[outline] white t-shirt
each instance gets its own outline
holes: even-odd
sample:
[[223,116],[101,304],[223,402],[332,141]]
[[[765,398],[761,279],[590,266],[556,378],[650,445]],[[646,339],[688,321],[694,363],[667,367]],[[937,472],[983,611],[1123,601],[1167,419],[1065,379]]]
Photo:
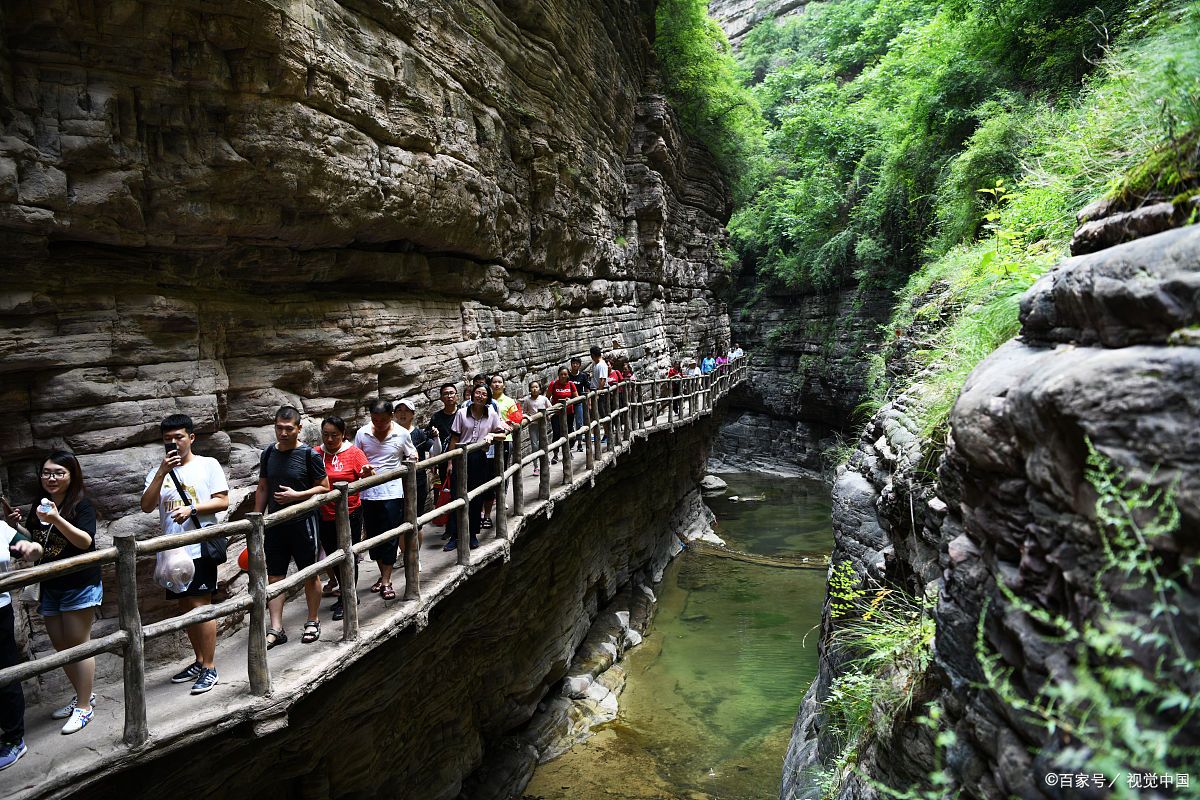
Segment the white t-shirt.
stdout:
[[606,387],[609,370],[609,366],[602,357],[598,362],[594,363],[591,369],[591,381],[593,390]]
[[[406,458],[416,455],[416,450],[412,443],[409,432],[394,421],[389,431],[382,441],[375,436],[372,425],[367,425],[357,431],[354,444],[363,451],[376,474],[400,468]],[[360,491],[361,500],[386,500],[403,498],[403,481],[399,479]]]
[[[213,495],[230,491],[221,464],[214,458],[193,454],[189,462],[174,469],[190,499],[182,500],[169,474],[163,480],[158,507],[163,534],[173,534],[195,529],[194,523],[186,520],[184,525],[177,524],[169,515],[171,511],[184,506],[203,503],[211,499]],[[186,546],[187,555],[194,560],[202,555],[201,543]],[[216,524],[217,515],[213,513],[200,514],[201,525]],[[156,465],[148,471],[145,481],[145,487],[149,486],[157,473]]]

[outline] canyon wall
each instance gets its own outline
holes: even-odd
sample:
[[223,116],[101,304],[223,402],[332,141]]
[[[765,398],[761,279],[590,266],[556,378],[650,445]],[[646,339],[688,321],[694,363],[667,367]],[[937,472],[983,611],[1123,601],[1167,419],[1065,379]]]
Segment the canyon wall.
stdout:
[[790,472],[813,475],[827,474],[832,466],[827,453],[852,432],[857,408],[867,395],[869,374],[881,344],[881,326],[890,317],[892,293],[888,290],[843,288],[823,293],[769,291],[732,310],[732,339],[752,356],[750,379],[731,396],[735,409],[714,446],[714,458],[720,465],[779,473]]
[[[872,735],[835,792],[839,798],[881,798],[878,783],[901,790],[928,783],[932,773],[945,769],[953,789],[974,798],[1060,796],[1055,779],[1080,745],[1013,706],[1030,700],[1045,682],[1067,685],[1078,679],[1080,651],[1061,643],[1051,618],[1078,632],[1105,615],[1146,634],[1122,640],[1131,653],[1121,664],[1143,670],[1163,669],[1167,682],[1191,697],[1199,690],[1194,673],[1180,672],[1158,660],[1172,639],[1193,655],[1200,633],[1195,577],[1181,579],[1170,626],[1153,614],[1154,596],[1132,583],[1108,553],[1114,534],[1097,519],[1095,490],[1086,477],[1089,442],[1133,483],[1172,490],[1181,517],[1172,533],[1147,540],[1144,559],[1158,559],[1166,576],[1197,557],[1200,525],[1200,400],[1200,358],[1195,331],[1200,323],[1200,226],[1193,225],[1065,260],[1028,291],[1021,304],[1022,333],[979,365],[968,380],[951,415],[949,436],[935,476],[930,471],[931,449],[905,411],[915,398],[903,395],[885,406],[868,425],[851,460],[840,470],[834,488],[835,563],[845,562],[864,585],[901,587],[915,595],[936,591],[936,640],[928,669],[896,678],[909,681],[914,703],[897,719],[874,718]],[[840,746],[821,706],[849,656],[830,643],[837,624],[826,607],[820,672],[800,710],[784,770],[783,799],[813,796],[815,778]],[[1179,712],[1166,708],[1139,722],[1146,736],[1180,723]],[[949,744],[916,720],[932,702],[940,707]],[[1197,745],[1195,726],[1186,726],[1171,736],[1177,748]],[[1007,675],[1008,688],[998,691],[996,675]],[[1092,653],[1092,670],[1105,661]]]
[[4,3],[0,18],[0,472],[6,494],[27,504],[42,454],[62,446],[77,453],[102,517],[101,544],[118,528],[152,532],[155,518],[135,513],[144,475],[159,458],[157,423],[168,413],[187,412],[199,423],[197,451],[217,457],[229,472],[235,505],[244,506],[275,407],[286,402],[302,408],[310,438],[320,417],[334,412],[357,424],[367,399],[409,397],[425,417],[440,383],[500,370],[514,395],[588,347],[618,341],[645,376],[674,356],[728,343],[728,317],[718,295],[727,280],[720,255],[729,200],[710,157],[683,137],[662,95],[653,58],[653,3],[630,0],[501,1],[494,4],[308,0],[77,3],[64,1]]
[[731,44],[736,48],[755,25],[767,19],[781,17],[802,10],[809,0],[709,0],[709,13],[718,20]]

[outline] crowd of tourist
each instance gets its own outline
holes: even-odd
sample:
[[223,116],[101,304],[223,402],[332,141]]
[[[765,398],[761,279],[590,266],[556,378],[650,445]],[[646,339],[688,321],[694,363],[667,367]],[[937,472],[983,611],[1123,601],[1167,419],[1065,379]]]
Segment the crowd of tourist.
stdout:
[[[273,419],[275,441],[261,453],[254,508],[269,515],[328,491],[333,483],[354,481],[454,448],[485,442],[492,444],[469,451],[466,464],[468,492],[495,476],[494,457],[499,446],[512,458],[512,427],[523,419],[592,392],[633,381],[633,368],[616,343],[608,355],[593,345],[587,370],[581,357],[572,357],[550,382],[529,381],[528,395],[518,402],[507,395],[503,375],[475,375],[463,405],[454,382],[439,387],[441,406],[423,428],[414,426],[416,408],[410,400],[376,400],[368,406],[369,421],[348,440],[346,420],[332,414],[321,421],[319,448],[302,443],[302,413],[290,404],[278,408]],[[0,525],[0,573],[9,571],[12,559],[47,564],[96,550],[96,510],[86,495],[83,471],[75,455],[60,450],[45,457],[30,495],[37,499],[23,512],[4,499],[4,520]],[[192,418],[178,413],[164,418],[159,427],[166,455],[146,473],[140,511],[157,514],[162,534],[176,534],[213,524],[229,505],[229,485],[219,461],[193,452],[196,437]],[[100,566],[93,566],[43,581],[36,588],[38,610],[56,652],[88,642],[103,595]],[[307,514],[266,528],[264,544],[268,582],[282,581],[292,564],[303,570],[337,549],[336,504],[332,501]],[[351,539],[355,543],[393,530],[405,522],[404,482],[396,479],[348,496]],[[181,548],[193,567],[188,585],[168,588],[165,595],[184,613],[211,603],[218,588],[218,566],[226,560],[226,540],[215,539]],[[191,683],[191,695],[205,694],[219,683],[216,663],[217,622],[212,620],[185,627],[195,660],[169,679],[175,684]],[[93,720],[95,658],[88,658],[63,667],[75,695],[51,716],[63,720],[62,734],[79,732]],[[19,682],[0,688],[0,770],[10,767],[28,751],[24,742],[24,698]],[[344,616],[341,594],[355,587],[340,586],[335,572],[323,586],[317,574],[304,583],[307,617],[299,641],[310,644],[320,639],[321,597],[333,597],[332,620]],[[469,500],[468,531],[459,530],[459,514],[448,514],[442,550],[455,551],[463,534],[477,548],[481,529],[490,528],[495,492],[486,492]],[[396,599],[392,573],[401,552],[398,536],[368,549],[379,575],[369,590],[387,601]],[[677,395],[682,377],[704,375],[744,355],[736,345],[727,355],[673,362],[667,374]],[[0,669],[20,663],[11,597],[0,592]],[[284,594],[269,600],[268,650],[288,642],[283,620]],[[433,469],[432,488],[444,500],[458,496],[452,461]],[[563,413],[550,416],[554,441],[584,426],[583,404],[576,404],[562,431]],[[429,476],[418,471],[418,515],[428,502]],[[542,449],[536,426],[529,426],[531,449]],[[582,452],[587,436],[578,435],[573,447]],[[607,415],[606,397],[600,397],[599,415]]]

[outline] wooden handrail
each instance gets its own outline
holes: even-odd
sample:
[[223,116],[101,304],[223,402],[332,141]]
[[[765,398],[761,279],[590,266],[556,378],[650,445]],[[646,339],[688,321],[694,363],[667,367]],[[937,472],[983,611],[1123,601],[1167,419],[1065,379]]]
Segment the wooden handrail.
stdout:
[[[632,446],[635,432],[667,429],[706,413],[748,375],[749,361],[745,357],[704,376],[627,381],[552,405],[513,427],[514,459],[507,465],[503,447],[496,447],[495,476],[468,492],[467,455],[495,444],[487,439],[350,483],[340,482],[332,489],[266,516],[257,513],[201,529],[136,541],[129,535],[115,535],[116,545],[48,564],[22,569],[0,577],[0,591],[7,591],[98,565],[116,563],[121,630],[52,655],[0,670],[0,686],[27,679],[104,652],[122,652],[125,689],[125,741],[134,748],[146,742],[150,734],[146,722],[144,641],[212,620],[249,611],[247,661],[250,691],[259,697],[271,693],[271,678],[266,656],[267,600],[298,586],[317,572],[337,567],[342,585],[355,585],[355,555],[392,538],[404,536],[406,600],[420,599],[420,572],[416,552],[420,526],[443,514],[454,513],[459,521],[458,564],[471,565],[469,502],[514,478],[513,517],[525,514],[521,469],[534,461],[541,465],[538,499],[550,500],[550,456],[561,447],[563,484],[574,486],[572,441],[584,436],[585,472],[592,472]],[[244,537],[249,551],[248,594],[142,626],[137,599],[136,558],[220,537]],[[334,503],[339,548],[325,558],[273,584],[267,585],[264,540],[266,529],[303,516],[330,502]],[[405,481],[405,523],[359,543],[352,543],[348,509],[348,495],[395,480]],[[416,516],[417,471],[452,461],[457,497],[448,504]],[[358,593],[343,592],[343,640],[352,641],[358,637]],[[496,493],[497,537],[509,540],[507,496],[503,490]],[[524,456],[519,449],[526,430],[537,425],[541,447]],[[549,442],[548,423],[557,414],[563,427],[559,437]],[[583,407],[584,425],[571,431],[575,407]],[[687,401],[687,412],[675,411],[675,404]],[[667,404],[666,420],[660,422],[660,405]],[[609,443],[606,455],[600,441],[606,434]],[[605,415],[597,412],[602,398],[607,406]],[[648,401],[642,387],[650,387]]]

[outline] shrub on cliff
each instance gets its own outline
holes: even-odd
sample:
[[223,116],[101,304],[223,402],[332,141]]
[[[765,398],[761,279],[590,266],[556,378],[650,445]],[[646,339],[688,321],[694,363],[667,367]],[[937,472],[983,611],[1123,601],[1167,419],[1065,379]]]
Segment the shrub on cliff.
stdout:
[[753,86],[771,125],[766,134],[767,152],[752,199],[739,207],[730,225],[736,247],[759,275],[798,288],[826,288],[848,283],[896,285],[928,259],[989,233],[984,224],[987,205],[976,191],[1021,176],[1036,155],[1040,118],[1077,98],[1095,64],[1102,62],[1115,41],[1145,38],[1167,15],[1147,0],[1014,0],[985,4],[953,0],[840,0],[810,3],[801,15],[761,24],[747,38],[741,55],[742,77]]
[[756,98],[740,81],[728,41],[719,25],[709,17],[705,0],[663,0],[657,7],[655,49],[673,105],[686,131],[697,138],[709,148],[733,188],[736,200],[743,200],[748,190],[750,178],[756,167],[756,157],[762,148],[763,119]]

